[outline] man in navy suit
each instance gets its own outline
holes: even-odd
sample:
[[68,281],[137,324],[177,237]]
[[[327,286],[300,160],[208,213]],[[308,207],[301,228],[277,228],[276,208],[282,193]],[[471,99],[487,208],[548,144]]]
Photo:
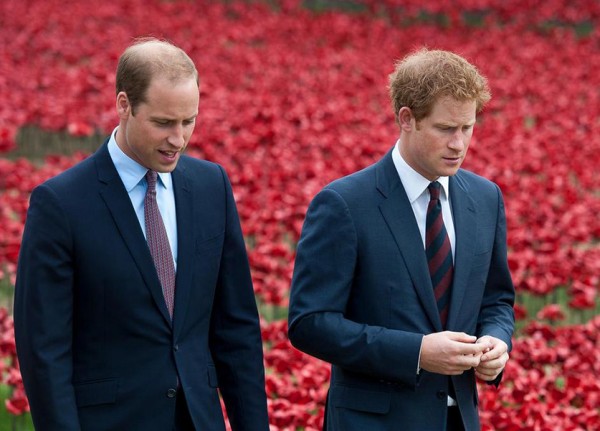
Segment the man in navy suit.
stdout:
[[[15,328],[18,356],[36,430],[111,430],[225,430],[218,388],[234,430],[268,430],[261,335],[245,247],[231,186],[222,166],[183,155],[198,116],[198,73],[191,59],[180,49],[164,41],[145,39],[130,46],[120,58],[116,78],[116,102],[119,124],[105,144],[86,160],[36,188],[32,194],[20,253],[15,296]],[[161,257],[156,258],[150,240],[159,245]],[[163,234],[158,240],[154,230]]]
[[479,430],[476,378],[498,385],[508,357],[514,325],[514,290],[507,262],[506,227],[502,195],[496,184],[460,168],[466,155],[477,116],[490,97],[487,83],[474,66],[458,55],[444,51],[419,50],[398,63],[390,79],[390,93],[400,134],[395,146],[376,164],[328,185],[312,200],[298,246],[290,297],[289,336],[295,347],[332,364],[331,384],[327,399],[325,426],[329,431],[386,431]]

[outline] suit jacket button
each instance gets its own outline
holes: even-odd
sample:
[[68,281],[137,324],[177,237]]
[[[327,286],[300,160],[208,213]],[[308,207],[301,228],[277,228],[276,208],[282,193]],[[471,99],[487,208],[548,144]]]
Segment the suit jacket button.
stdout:
[[176,397],[177,391],[178,390],[171,388],[169,390],[168,388],[167,394],[166,392],[167,397],[172,398]]
[[438,397],[436,398],[442,399],[447,398],[447,393],[445,391],[441,390],[439,391],[438,391],[436,395]]

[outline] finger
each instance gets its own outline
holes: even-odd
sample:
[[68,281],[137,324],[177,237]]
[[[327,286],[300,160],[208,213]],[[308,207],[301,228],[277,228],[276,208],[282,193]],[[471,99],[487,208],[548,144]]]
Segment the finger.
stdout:
[[495,373],[499,372],[498,370],[502,369],[503,368],[501,363],[495,361],[493,362],[482,362],[475,368],[479,371],[486,374]]
[[503,352],[492,350],[489,351],[484,353],[481,357],[481,361],[484,362],[494,361],[502,356]]
[[460,367],[463,371],[469,369],[478,367],[480,364],[480,355],[459,355],[457,358],[455,363],[457,367]]
[[476,370],[484,374],[491,375],[497,375],[504,370],[506,364],[506,360],[501,359],[489,362],[481,362],[477,368],[476,366]]
[[480,371],[475,371],[475,376],[483,380],[492,380],[496,378],[496,377],[494,374],[490,373],[483,373]]
[[492,368],[503,369],[506,365],[508,361],[509,357],[506,353],[504,354],[498,358],[490,361],[481,361],[480,364],[481,365],[488,368]]
[[504,356],[501,356],[497,358],[489,358],[484,360],[482,355],[482,357],[480,360],[480,366],[487,368],[497,368],[502,367],[506,364],[507,360]]
[[497,375],[504,369],[504,365],[503,364],[493,365],[490,363],[480,363],[480,365],[476,367],[475,368],[476,371],[482,374],[493,376]]
[[489,375],[481,373],[482,372],[475,371],[475,373],[476,377],[482,380],[487,381],[492,381],[497,377],[497,373],[496,375]]
[[473,356],[474,355],[480,357],[487,348],[487,345],[483,344],[473,344],[461,343],[457,345],[457,349],[458,353],[465,355],[469,355]]
[[448,338],[452,340],[464,343],[474,343],[478,340],[475,336],[469,335],[463,332],[457,332],[447,331]]
[[489,369],[479,368],[479,367],[475,369],[476,373],[482,376],[485,376],[492,379],[496,378],[502,371],[502,368]]
[[486,336],[486,337],[479,338],[476,342],[476,344],[484,344],[488,347],[484,350],[484,353],[493,349],[494,345],[493,340],[489,337]]
[[502,343],[503,344],[497,344],[490,350],[486,352],[484,352],[484,354],[481,359],[483,361],[487,361],[496,359],[501,357],[505,354],[507,350],[506,346]]

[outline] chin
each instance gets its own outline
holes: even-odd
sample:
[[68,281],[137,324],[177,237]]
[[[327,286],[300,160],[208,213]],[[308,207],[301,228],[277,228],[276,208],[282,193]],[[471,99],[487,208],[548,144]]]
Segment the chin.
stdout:
[[446,169],[446,171],[445,175],[447,176],[451,176],[456,174],[460,168],[460,164],[459,166],[451,167],[450,169]]

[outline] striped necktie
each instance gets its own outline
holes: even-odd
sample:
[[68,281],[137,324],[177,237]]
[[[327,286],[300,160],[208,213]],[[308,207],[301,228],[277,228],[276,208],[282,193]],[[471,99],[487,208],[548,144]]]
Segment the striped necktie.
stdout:
[[453,262],[451,246],[443,220],[440,198],[440,193],[441,185],[438,181],[430,183],[428,187],[430,195],[430,201],[428,205],[426,219],[426,253],[429,270],[433,286],[441,321],[444,329],[447,321],[450,299],[450,294],[453,277]]
[[144,209],[146,233],[147,242],[151,253],[162,288],[165,301],[171,318],[173,317],[175,282],[175,268],[172,254],[164,223],[157,204],[156,195],[157,172],[149,170],[146,174],[146,178],[148,186],[144,201]]

